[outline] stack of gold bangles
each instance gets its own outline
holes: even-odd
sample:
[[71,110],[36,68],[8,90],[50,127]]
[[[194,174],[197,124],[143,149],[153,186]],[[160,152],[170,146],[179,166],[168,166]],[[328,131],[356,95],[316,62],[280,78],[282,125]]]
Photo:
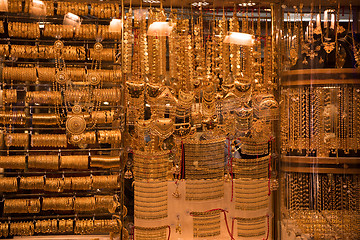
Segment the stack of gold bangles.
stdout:
[[13,155],[9,156],[0,156],[0,167],[6,169],[25,169],[26,167],[26,159],[25,155]]
[[84,170],[88,169],[89,164],[88,155],[62,155],[60,158],[60,168],[64,169],[71,169]]
[[58,2],[57,13],[57,15],[64,15],[70,12],[77,15],[88,15],[88,7],[87,3],[80,2],[80,3],[69,2],[61,1],[62,2]]
[[33,113],[31,118],[33,126],[34,125],[40,125],[51,126],[56,125],[60,123],[60,116],[59,114],[51,113]]
[[18,13],[22,12],[23,6],[23,1],[21,0],[9,0],[8,3],[8,11],[12,13]]
[[15,147],[27,147],[29,142],[29,134],[27,133],[7,133],[5,136],[5,145],[8,147],[14,146]]
[[34,147],[58,147],[63,148],[67,147],[67,138],[66,134],[33,134],[31,137],[31,146]]
[[4,104],[15,103],[17,102],[17,93],[16,89],[6,89],[2,90],[2,99]]
[[18,185],[17,178],[15,177],[1,177],[0,180],[0,192],[17,192],[18,190]]
[[20,180],[20,184],[19,189],[34,190],[40,190],[44,189],[44,177],[42,176],[33,176],[29,177],[22,177]]
[[9,233],[9,223],[1,222],[0,222],[0,237],[6,237],[4,238],[8,237]]
[[[18,183],[17,177],[0,177],[0,192],[16,192],[20,189],[33,190],[43,190],[47,192],[61,192],[65,190],[86,191],[90,190],[107,189],[120,189],[119,176],[117,175],[93,175],[91,176],[72,177],[58,178],[44,178],[44,176],[38,176],[22,177],[21,176],[19,186]],[[39,166],[40,169],[44,167]]]
[[95,17],[102,18],[109,18],[118,16],[119,12],[119,5],[112,3],[91,3],[90,15],[97,16]]
[[32,222],[28,221],[24,222],[12,222],[10,225],[10,230],[9,235],[12,236],[18,235],[21,236],[30,236],[34,235],[34,228],[35,230],[34,223],[31,221]]
[[8,25],[8,32],[10,37],[32,38],[39,38],[40,36],[40,31],[39,24],[37,23],[33,23],[13,22],[9,22]]
[[28,92],[26,93],[26,97],[25,99],[27,103],[32,104],[53,104],[51,105],[59,104],[63,101],[62,100],[61,92],[55,91],[31,91],[33,92]]
[[120,156],[116,156],[98,155],[92,155],[90,159],[90,165],[91,167],[102,168],[119,168],[121,163]]
[[0,111],[0,124],[17,124],[22,125],[26,123],[26,116],[24,111],[14,111],[10,112],[6,111]]
[[98,131],[99,135],[98,142],[101,143],[115,144],[119,144],[121,141],[121,131],[119,130],[100,130],[102,131]]
[[15,213],[39,213],[40,211],[40,199],[5,199],[4,202],[4,214]]
[[36,221],[35,226],[35,233],[43,233],[47,234],[52,233],[58,233],[58,221],[55,219],[43,220]]
[[73,26],[67,25],[50,24],[46,24],[43,32],[44,37],[50,37],[55,38],[59,37],[64,38],[73,38],[74,29]]

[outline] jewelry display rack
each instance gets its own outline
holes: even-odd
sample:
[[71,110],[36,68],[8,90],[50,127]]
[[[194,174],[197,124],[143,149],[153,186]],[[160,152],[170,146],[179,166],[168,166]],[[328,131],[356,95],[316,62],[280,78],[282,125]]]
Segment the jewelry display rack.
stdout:
[[[8,11],[1,13],[0,41],[1,67],[0,113],[1,135],[0,166],[3,170],[0,179],[1,214],[0,221],[0,237],[51,235],[53,239],[60,235],[88,235],[111,238],[128,239],[128,232],[123,222],[128,212],[124,202],[123,144],[124,116],[124,101],[122,67],[122,42],[121,29],[114,32],[109,32],[109,25],[111,18],[120,16],[121,5],[112,3],[45,1],[39,6],[36,1],[20,0],[8,0]],[[67,12],[79,15],[81,19],[81,26],[65,25],[66,18],[70,16],[70,22],[75,20]],[[47,15],[39,15],[39,11],[45,14],[44,7]]]
[[0,128],[0,238],[41,238],[145,240],[197,240],[360,239],[359,197],[360,193],[360,71],[359,6],[343,5],[327,0],[304,4],[291,0],[218,1],[130,0],[113,1],[80,0],[0,0]]
[[284,8],[285,25],[283,48],[286,54],[281,80],[281,108],[280,113],[281,121],[281,175],[280,190],[281,194],[280,209],[281,238],[286,239],[359,239],[360,235],[359,187],[360,179],[360,160],[359,109],[360,97],[359,40],[354,28],[356,19],[354,15],[358,14],[351,5],[343,6],[339,4],[330,6],[318,6],[314,4],[310,6],[296,5],[292,8]]

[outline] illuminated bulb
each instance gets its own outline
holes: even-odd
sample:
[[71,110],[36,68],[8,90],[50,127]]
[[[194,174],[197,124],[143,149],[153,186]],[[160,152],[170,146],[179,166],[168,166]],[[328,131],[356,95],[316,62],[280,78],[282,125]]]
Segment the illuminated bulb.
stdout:
[[46,7],[43,1],[37,0],[33,0],[30,5],[29,9],[29,13],[36,16],[45,16],[46,14]]
[[78,16],[72,13],[68,12],[64,17],[63,24],[66,25],[70,25],[74,27],[79,27],[81,24],[81,18]]
[[209,5],[209,3],[205,1],[198,1],[200,2],[195,2],[191,3],[192,6],[197,7],[203,7]]
[[250,2],[248,3],[240,3],[239,6],[244,7],[249,7],[257,5],[255,4],[257,3]]
[[230,34],[224,38],[224,43],[236,44],[239,45],[250,46],[254,45],[254,36],[250,34],[243,33],[237,32],[230,32]]
[[144,3],[157,4],[162,2],[159,0],[143,0]]
[[0,0],[0,12],[8,12],[8,0]]
[[170,26],[169,22],[153,22],[149,27],[147,33],[148,36],[169,36],[171,32],[173,27],[171,26]]
[[122,20],[120,19],[112,19],[109,26],[109,32],[121,32],[122,30]]

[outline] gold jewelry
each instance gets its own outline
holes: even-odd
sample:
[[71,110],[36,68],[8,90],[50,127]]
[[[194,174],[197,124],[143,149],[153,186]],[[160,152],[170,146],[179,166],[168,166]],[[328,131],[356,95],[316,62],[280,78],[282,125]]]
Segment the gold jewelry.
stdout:
[[41,210],[44,211],[70,211],[74,210],[74,199],[71,197],[43,197],[42,206]]
[[92,189],[118,189],[120,186],[118,180],[119,177],[116,175],[101,175],[97,176],[93,175],[92,178]]
[[31,155],[29,156],[28,157],[28,168],[41,169],[48,169],[57,170],[59,167],[59,159],[58,155]]
[[35,134],[31,136],[31,146],[34,147],[58,147],[63,148],[67,147],[67,139],[66,134]]
[[[135,181],[134,192],[135,196],[134,200],[136,203],[134,207],[134,217],[141,219],[159,219],[167,217],[167,181],[151,181],[147,182]],[[158,201],[154,201],[154,196],[156,200],[161,199]]]
[[191,212],[190,215],[193,216],[193,234],[194,238],[201,237],[217,236],[220,235],[220,215],[221,211],[217,210],[213,211],[205,212]]
[[107,168],[119,168],[120,166],[120,157],[118,156],[108,156],[102,155],[94,156],[94,155],[90,157],[90,167]]
[[25,169],[26,167],[26,162],[25,155],[14,155],[12,156],[0,156],[0,166],[1,168],[10,169]]
[[8,147],[14,146],[17,147],[26,147],[28,146],[29,138],[29,134],[27,133],[7,133],[5,136],[5,145]]
[[153,227],[145,227],[135,226],[134,231],[135,229],[135,238],[139,240],[162,240],[167,238],[167,231],[166,231],[168,227],[167,226]]
[[79,170],[83,169],[84,170],[88,169],[89,163],[88,155],[72,155],[64,156],[66,155],[61,155],[60,158],[60,168],[62,169],[66,168],[71,169],[75,169]]
[[74,208],[75,212],[91,212],[95,211],[96,208],[95,197],[76,197],[74,201]]
[[51,192],[62,192],[64,188],[65,183],[63,179],[61,178],[46,178],[45,180],[44,191]]
[[[18,184],[17,179],[16,177],[1,177],[0,180],[0,192],[17,192],[18,188]],[[0,228],[1,230],[1,226]]]
[[42,176],[35,176],[31,177],[22,177],[20,180],[20,184],[19,189],[36,190],[43,190],[44,188],[44,177]]

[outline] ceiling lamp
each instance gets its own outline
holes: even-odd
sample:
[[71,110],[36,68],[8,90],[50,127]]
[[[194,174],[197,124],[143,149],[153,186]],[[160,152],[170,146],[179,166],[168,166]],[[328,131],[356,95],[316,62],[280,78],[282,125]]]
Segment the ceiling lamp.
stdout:
[[120,19],[112,19],[109,26],[109,32],[114,32],[118,33],[122,31],[122,20]]
[[239,6],[244,7],[251,7],[256,5],[257,4],[253,2],[250,2],[246,3],[240,3]]
[[81,24],[81,18],[79,16],[69,12],[64,16],[63,24],[66,25],[70,25],[74,27],[79,27]]
[[161,1],[159,0],[143,0],[144,3],[157,4],[161,3]]
[[254,44],[254,36],[250,34],[243,33],[237,32],[230,32],[229,35],[224,38],[223,42],[225,43],[241,45],[248,46],[253,46]]
[[0,12],[7,12],[8,10],[8,0],[0,0]]
[[149,27],[147,33],[148,36],[169,36],[172,30],[173,26],[170,25],[169,22],[153,22]]
[[29,9],[29,13],[36,16],[45,16],[46,14],[46,7],[43,1],[37,0],[33,0],[30,4]]
[[194,7],[203,7],[209,5],[209,3],[205,1],[197,1],[199,2],[194,2],[190,4]]

